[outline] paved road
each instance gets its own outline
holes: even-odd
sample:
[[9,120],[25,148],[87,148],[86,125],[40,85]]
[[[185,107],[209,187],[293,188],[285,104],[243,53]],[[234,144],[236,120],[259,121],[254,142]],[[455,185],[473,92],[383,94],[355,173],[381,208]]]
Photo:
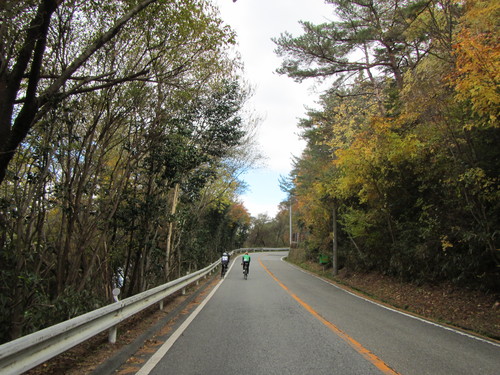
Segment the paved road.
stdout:
[[296,268],[281,260],[286,253],[253,254],[249,278],[245,282],[237,259],[226,278],[184,325],[164,346],[143,368],[139,374],[165,375],[208,374],[340,374],[344,375],[355,374],[447,375],[500,374],[500,345],[487,342],[390,310],[355,296]]

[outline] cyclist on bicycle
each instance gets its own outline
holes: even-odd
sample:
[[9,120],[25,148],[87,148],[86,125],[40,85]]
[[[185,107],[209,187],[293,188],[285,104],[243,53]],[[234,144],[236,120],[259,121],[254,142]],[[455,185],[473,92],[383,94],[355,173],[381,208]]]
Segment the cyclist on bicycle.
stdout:
[[221,263],[222,267],[221,272],[221,277],[223,277],[227,270],[230,258],[229,254],[226,252],[224,252],[221,258]]
[[241,263],[243,267],[243,272],[244,272],[246,268],[247,271],[247,275],[249,272],[249,267],[251,259],[250,254],[249,256],[248,252],[245,252],[245,253],[242,258],[242,263]]

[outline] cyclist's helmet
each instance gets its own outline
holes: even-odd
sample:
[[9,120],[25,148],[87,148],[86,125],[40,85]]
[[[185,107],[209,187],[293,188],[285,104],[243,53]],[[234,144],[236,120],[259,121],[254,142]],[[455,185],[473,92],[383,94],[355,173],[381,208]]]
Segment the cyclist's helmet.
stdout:
[[227,256],[228,254],[229,253],[225,252],[222,254]]

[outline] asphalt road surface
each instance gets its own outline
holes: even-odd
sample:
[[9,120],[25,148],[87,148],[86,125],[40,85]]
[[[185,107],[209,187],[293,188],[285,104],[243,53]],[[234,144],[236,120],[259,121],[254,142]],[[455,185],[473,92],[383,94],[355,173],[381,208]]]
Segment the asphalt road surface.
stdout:
[[344,291],[283,261],[284,252],[253,254],[248,280],[243,279],[239,257],[232,265],[226,277],[142,369],[138,374],[144,375],[231,374],[319,374],[359,375],[368,374],[435,375],[500,375],[500,345],[391,310]]

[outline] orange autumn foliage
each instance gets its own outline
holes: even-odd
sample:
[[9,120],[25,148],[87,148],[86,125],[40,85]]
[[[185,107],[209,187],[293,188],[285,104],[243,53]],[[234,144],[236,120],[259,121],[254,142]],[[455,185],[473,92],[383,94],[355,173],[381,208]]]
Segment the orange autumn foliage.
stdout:
[[498,121],[500,104],[500,40],[498,19],[500,19],[500,2],[493,0],[467,0],[465,4],[466,11],[461,20],[462,26],[457,35],[454,49],[456,60],[456,68],[452,80],[457,93],[457,99],[471,102],[472,108],[476,113],[485,118],[483,125],[495,127],[500,126]]

